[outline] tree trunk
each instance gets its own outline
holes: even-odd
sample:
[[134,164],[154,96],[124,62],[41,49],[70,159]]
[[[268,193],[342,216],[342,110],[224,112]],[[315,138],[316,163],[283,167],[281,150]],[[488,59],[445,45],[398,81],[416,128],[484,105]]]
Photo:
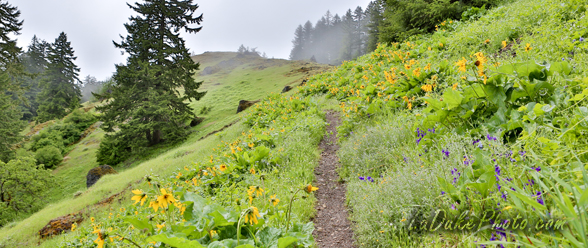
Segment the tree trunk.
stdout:
[[153,133],[152,145],[155,145],[161,142],[161,130],[154,130]]
[[150,130],[146,130],[146,139],[147,139],[149,144],[151,144],[153,142],[152,139],[151,131]]

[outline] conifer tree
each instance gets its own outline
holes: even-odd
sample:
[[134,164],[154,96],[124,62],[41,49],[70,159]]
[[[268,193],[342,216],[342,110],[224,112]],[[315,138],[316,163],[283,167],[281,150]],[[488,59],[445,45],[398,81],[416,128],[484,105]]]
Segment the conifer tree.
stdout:
[[35,34],[26,52],[21,56],[25,71],[28,75],[22,76],[23,86],[27,89],[24,94],[26,101],[21,104],[21,108],[23,112],[22,120],[33,120],[33,118],[37,116],[38,103],[36,98],[41,91],[39,84],[43,76],[42,76],[47,66],[47,59],[46,61],[48,47],[49,45],[46,41],[38,39]]
[[37,100],[39,104],[37,120],[43,122],[54,119],[60,119],[75,109],[79,107],[81,96],[79,74],[79,69],[74,63],[75,58],[73,49],[71,43],[67,40],[67,36],[63,31],[49,48],[48,55],[48,64],[42,80],[40,84],[42,90],[39,94]]
[[129,151],[134,151],[166,141],[174,142],[186,138],[186,123],[195,118],[193,110],[185,101],[198,100],[206,93],[197,91],[202,82],[196,82],[193,76],[200,66],[191,59],[189,51],[186,47],[184,39],[180,37],[180,29],[192,34],[200,31],[202,27],[192,27],[193,23],[199,25],[202,21],[202,15],[194,16],[198,6],[191,0],[146,0],[128,6],[139,14],[130,18],[130,23],[124,24],[128,34],[120,43],[114,42],[115,47],[122,49],[129,55],[126,65],[116,65],[116,72],[113,78],[115,82],[111,89],[109,103],[96,109],[102,112],[103,129],[109,133],[99,149],[98,162],[116,164],[124,160]]
[[383,0],[376,0],[369,3],[366,11],[366,15],[369,21],[366,26],[368,30],[367,52],[373,52],[377,47],[378,42],[380,33],[379,27],[383,21]]
[[303,56],[304,34],[302,25],[299,25],[295,31],[294,38],[292,42],[293,44],[293,49],[291,50],[290,57],[289,55],[290,60],[303,60]]
[[17,8],[7,3],[0,2],[0,98],[0,161],[7,161],[15,156],[12,148],[13,144],[18,142],[20,138],[19,133],[24,126],[24,122],[20,121],[22,115],[18,105],[20,101],[18,96],[22,91],[22,87],[13,79],[22,75],[23,71],[18,56],[22,51],[16,44],[16,40],[9,39],[8,34],[13,34],[18,35],[23,22],[18,20],[20,12]]
[[314,28],[312,22],[308,21],[304,24],[303,29],[303,59],[310,59],[314,52],[314,50],[312,46],[313,42],[313,32]]

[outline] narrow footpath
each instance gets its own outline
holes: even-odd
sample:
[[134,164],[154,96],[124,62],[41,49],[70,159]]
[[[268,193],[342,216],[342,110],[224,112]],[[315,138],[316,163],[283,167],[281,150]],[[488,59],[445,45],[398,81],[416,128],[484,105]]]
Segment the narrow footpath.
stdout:
[[336,154],[339,148],[337,144],[337,127],[340,123],[339,114],[334,111],[326,111],[326,119],[329,124],[324,137],[318,146],[322,151],[319,167],[315,169],[316,183],[319,188],[316,192],[317,204],[316,203],[317,214],[313,221],[315,225],[315,230],[313,234],[319,248],[326,247],[348,248],[356,247],[353,243],[353,232],[351,228],[351,223],[348,218],[348,212],[345,203],[346,186],[343,182],[339,182],[339,177],[336,170],[340,165]]

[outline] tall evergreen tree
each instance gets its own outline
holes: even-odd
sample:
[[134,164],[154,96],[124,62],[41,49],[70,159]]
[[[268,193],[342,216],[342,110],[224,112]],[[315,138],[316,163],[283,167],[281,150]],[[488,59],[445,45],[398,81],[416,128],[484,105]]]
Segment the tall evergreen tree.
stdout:
[[354,45],[352,56],[353,59],[362,55],[365,54],[366,36],[365,24],[366,18],[363,10],[359,5],[353,13],[353,20],[355,25],[352,36],[353,42],[352,40],[353,47]]
[[308,21],[304,24],[303,29],[303,59],[310,59],[311,56],[313,56],[314,50],[312,46],[313,42],[313,31],[314,29],[313,24],[309,21]]
[[325,43],[326,39],[326,35],[328,35],[329,27],[327,24],[327,21],[325,17],[318,20],[313,31],[312,38],[312,47],[314,52],[313,55],[317,62],[324,63],[329,63],[328,59],[328,55],[325,48],[326,48],[327,44]]
[[290,57],[289,55],[290,60],[303,60],[303,56],[304,34],[302,25],[299,25],[295,31],[294,38],[292,42],[293,44],[293,49],[291,50]]
[[20,11],[15,7],[7,3],[0,2],[0,161],[7,161],[14,157],[13,145],[18,142],[21,138],[19,134],[24,125],[20,119],[22,115],[19,106],[20,101],[19,96],[22,92],[22,87],[14,80],[24,73],[18,57],[22,50],[16,45],[16,40],[12,40],[7,36],[12,33],[18,36],[23,22],[19,21]]
[[344,35],[343,40],[343,44],[342,49],[340,55],[341,60],[349,60],[353,59],[354,49],[356,46],[356,27],[353,14],[350,8],[342,18],[341,24]]
[[383,21],[383,0],[376,0],[369,3],[366,10],[366,14],[369,19],[366,26],[368,31],[367,35],[368,35],[366,52],[370,52],[374,51],[377,47],[379,39],[380,32],[379,27]]
[[117,83],[112,87],[111,100],[106,104],[96,109],[102,112],[103,129],[109,133],[100,146],[98,157],[98,162],[114,164],[121,162],[130,151],[157,144],[163,141],[179,141],[187,136],[186,123],[196,116],[185,100],[199,100],[206,93],[197,91],[202,82],[196,82],[193,77],[200,64],[193,61],[183,39],[179,36],[182,29],[189,33],[196,33],[203,27],[191,27],[192,24],[201,24],[203,15],[195,16],[198,5],[191,0],[146,0],[142,3],[128,4],[128,6],[140,15],[130,17],[130,23],[124,24],[128,34],[120,43],[114,42],[115,47],[125,50],[129,55],[126,65],[118,65],[113,79]]
[[43,76],[42,76],[47,66],[47,52],[49,45],[46,41],[38,39],[35,34],[26,52],[22,56],[22,62],[23,62],[25,71],[29,74],[22,77],[23,84],[26,89],[24,94],[26,101],[21,104],[21,108],[23,111],[23,120],[33,120],[37,115],[38,103],[36,98],[41,91],[39,84]]
[[43,122],[54,119],[58,119],[62,118],[70,112],[79,107],[81,96],[79,74],[79,69],[74,63],[77,57],[74,56],[74,51],[64,32],[63,31],[49,48],[48,55],[48,64],[42,80],[40,84],[42,90],[39,94],[37,100],[39,104],[37,120]]

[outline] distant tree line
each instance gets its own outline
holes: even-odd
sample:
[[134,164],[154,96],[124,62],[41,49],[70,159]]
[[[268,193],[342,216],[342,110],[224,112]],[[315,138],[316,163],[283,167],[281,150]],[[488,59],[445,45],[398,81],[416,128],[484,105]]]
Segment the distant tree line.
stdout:
[[343,16],[333,15],[329,11],[314,24],[308,20],[304,25],[299,25],[294,32],[293,46],[290,55],[290,60],[312,60],[320,63],[333,64],[338,64],[346,60],[351,60],[373,51],[377,48],[378,43],[388,43],[401,41],[413,35],[425,34],[435,31],[435,26],[447,19],[460,20],[463,12],[473,7],[491,7],[497,4],[499,0],[392,0],[376,0],[370,2],[365,10],[359,5],[353,12],[350,8]]
[[329,10],[314,24],[308,20],[304,25],[299,25],[296,29],[294,34],[293,45],[290,55],[290,60],[313,60],[320,63],[333,64],[338,64],[343,61],[353,59],[375,49],[378,40],[372,37],[377,37],[378,31],[378,24],[381,20],[382,6],[382,0],[371,1],[365,10],[359,6],[353,11],[350,9],[343,15],[335,14],[334,17]]

